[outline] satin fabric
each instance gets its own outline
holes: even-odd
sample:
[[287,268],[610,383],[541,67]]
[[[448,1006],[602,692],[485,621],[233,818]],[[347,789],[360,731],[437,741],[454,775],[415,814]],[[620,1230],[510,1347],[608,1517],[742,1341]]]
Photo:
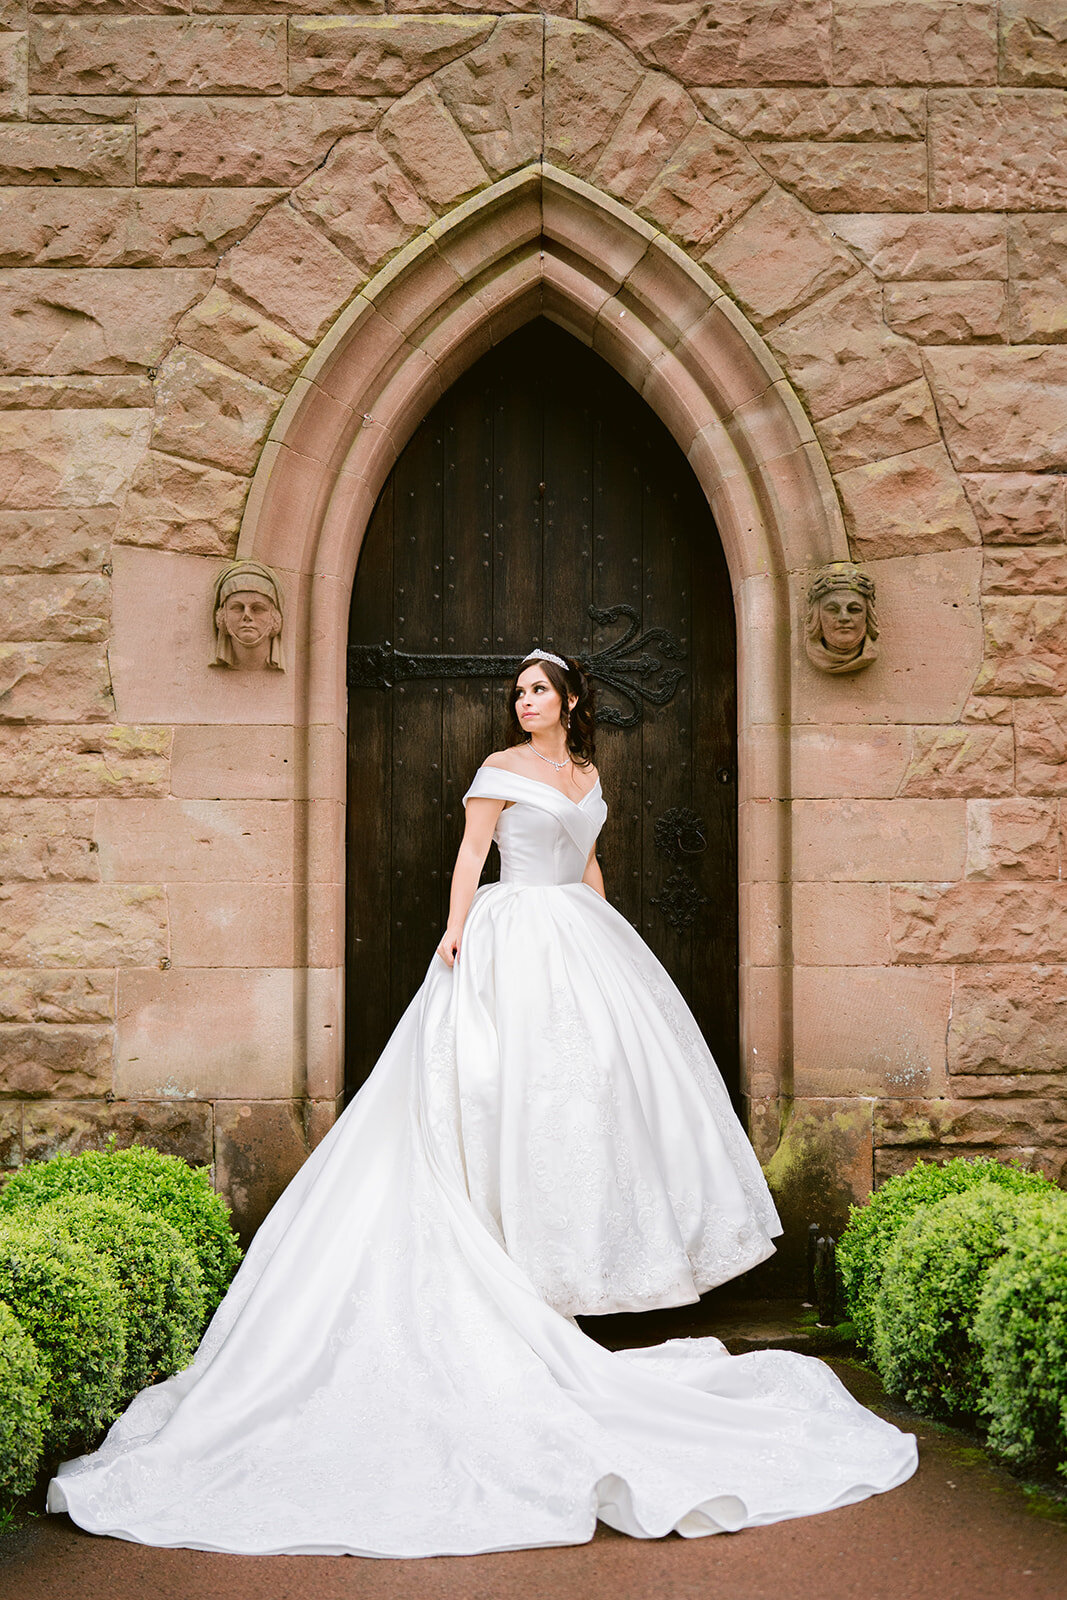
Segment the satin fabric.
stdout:
[[822,1362],[780,1351],[733,1357],[712,1337],[611,1354],[580,1332],[571,1313],[682,1303],[769,1253],[778,1222],[761,1174],[693,1020],[663,969],[626,922],[580,879],[606,812],[598,788],[578,805],[545,783],[482,767],[468,796],[506,799],[497,830],[503,881],[476,894],[455,969],[436,958],[368,1082],[265,1219],[190,1368],[137,1396],[98,1452],[61,1466],[47,1501],[88,1530],[146,1543],[225,1551],[421,1556],[585,1542],[599,1519],[635,1537],[711,1534],[826,1510],[903,1482],[915,1468],[915,1441],[858,1406]]

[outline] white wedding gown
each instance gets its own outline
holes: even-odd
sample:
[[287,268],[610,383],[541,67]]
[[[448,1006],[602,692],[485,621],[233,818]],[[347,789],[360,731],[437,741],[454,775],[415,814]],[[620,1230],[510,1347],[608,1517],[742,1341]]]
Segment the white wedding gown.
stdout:
[[242,1553],[295,1552],[410,1557],[586,1542],[599,1519],[635,1537],[712,1534],[827,1510],[901,1484],[916,1467],[915,1440],[860,1407],[820,1361],[775,1350],[731,1357],[715,1338],[673,1340],[657,1347],[610,1354],[580,1331],[572,1315],[683,1304],[766,1257],[780,1228],[764,1179],[693,1019],[666,973],[627,922],[580,879],[607,812],[598,786],[578,804],[539,781],[483,766],[468,794],[512,801],[498,820],[502,881],[477,891],[455,968],[436,958],[370,1079],[270,1212],[188,1370],[138,1395],[97,1452],[62,1465],[47,1501],[88,1530],[150,1544]]

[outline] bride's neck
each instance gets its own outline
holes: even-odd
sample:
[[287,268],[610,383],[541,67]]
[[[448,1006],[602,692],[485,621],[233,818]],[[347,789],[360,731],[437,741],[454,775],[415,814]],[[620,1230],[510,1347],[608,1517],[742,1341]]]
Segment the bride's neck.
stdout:
[[566,761],[569,754],[567,747],[565,735],[561,729],[557,736],[547,737],[543,735],[531,736],[529,743],[536,752],[547,759],[558,763]]

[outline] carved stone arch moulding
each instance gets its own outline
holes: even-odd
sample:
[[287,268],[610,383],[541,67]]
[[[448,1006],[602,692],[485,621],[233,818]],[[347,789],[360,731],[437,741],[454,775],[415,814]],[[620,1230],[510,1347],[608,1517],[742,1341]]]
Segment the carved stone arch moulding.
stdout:
[[[505,178],[446,215],[393,258],[348,305],[310,358],[269,433],[245,512],[238,553],[297,571],[352,579],[362,530],[360,486],[372,505],[406,439],[443,391],[486,350],[540,313],[592,346],[642,394],[685,450],[716,514],[734,584],[759,574],[798,572],[849,555],[840,510],[826,461],[802,406],[766,343],[713,279],[653,226],[580,179],[540,163]],[[328,501],[317,494],[298,532],[287,526],[287,505],[298,484],[332,485]]]
[[[348,610],[360,544],[378,494],[410,434],[440,396],[480,355],[532,318],[544,314],[597,351],[644,397],[684,450],[716,516],[731,574],[738,617],[743,860],[749,800],[788,798],[788,739],[756,776],[756,725],[789,726],[792,628],[791,578],[849,553],[829,469],[803,409],[763,340],[714,282],[662,233],[583,181],[539,164],[507,177],[448,214],[390,261],[343,312],[298,377],[264,447],[244,516],[238,555],[278,569],[301,599],[290,646],[300,722],[306,731],[302,778],[309,798],[345,801],[343,760],[325,760],[324,751],[339,748],[346,721],[345,651]],[[790,1012],[790,980],[790,900],[785,835],[761,867],[762,893],[742,894],[742,967],[762,971],[762,1003],[755,1008],[742,992],[743,1085],[751,1096],[781,1093],[790,1050],[780,1031]],[[317,1098],[336,1094],[343,1068],[338,1055],[322,1051],[322,1015],[335,1009],[330,972],[339,986],[344,947],[340,906],[331,927],[306,926],[306,968],[326,968],[308,996],[308,1093]],[[763,932],[757,952],[755,902]]]

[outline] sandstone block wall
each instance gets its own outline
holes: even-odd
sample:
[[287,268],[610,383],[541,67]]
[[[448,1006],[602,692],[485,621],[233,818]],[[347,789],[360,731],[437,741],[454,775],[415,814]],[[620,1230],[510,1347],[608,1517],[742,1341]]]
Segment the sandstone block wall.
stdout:
[[[293,526],[326,491],[313,440],[271,431],[319,342],[392,261],[511,175],[545,166],[573,176],[701,270],[760,356],[763,386],[791,408],[804,443],[784,464],[774,456],[759,387],[717,398],[729,435],[767,452],[770,516],[802,538],[816,489],[797,490],[799,460],[879,586],[883,657],[855,680],[822,680],[804,662],[798,627],[805,563],[785,563],[793,631],[786,720],[750,698],[742,748],[743,996],[753,1128],[798,1216],[837,1219],[847,1196],[921,1155],[991,1147],[1062,1176],[1067,1155],[1067,893],[1063,881],[1067,745],[1067,99],[1067,28],[1051,0],[648,0],[488,0],[274,0],[243,10],[222,0],[0,0],[0,1164],[140,1136],[209,1163],[251,1226],[336,1109],[343,946],[343,742],[336,710],[307,704],[299,649],[284,683],[221,682],[211,672],[206,596],[282,450],[307,463]],[[702,315],[636,260],[604,260],[598,295],[572,285],[557,257],[550,294],[598,349],[619,283],[679,334]],[[295,551],[284,568],[297,643],[340,656],[344,642],[315,631],[320,579]],[[673,427],[683,395],[636,346],[625,372]],[[479,264],[471,315],[485,316],[518,262],[502,229],[498,268]],[[429,319],[412,423],[449,378]],[[738,586],[742,641],[762,627],[756,581]],[[467,267],[441,248],[441,298],[462,293]],[[721,451],[712,430],[684,443],[698,472]]]

